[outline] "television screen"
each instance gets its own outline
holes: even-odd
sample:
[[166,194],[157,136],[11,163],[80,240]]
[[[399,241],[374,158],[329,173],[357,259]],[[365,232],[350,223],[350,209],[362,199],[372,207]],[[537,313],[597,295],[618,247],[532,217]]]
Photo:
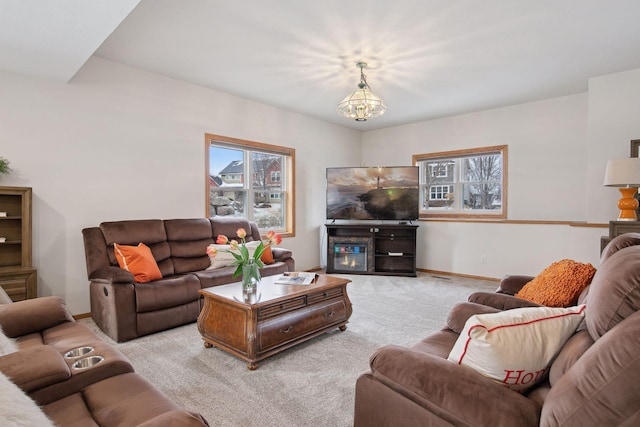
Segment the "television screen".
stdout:
[[412,166],[400,167],[353,167],[327,168],[327,219],[372,220],[413,220],[418,218],[419,202],[419,168]]

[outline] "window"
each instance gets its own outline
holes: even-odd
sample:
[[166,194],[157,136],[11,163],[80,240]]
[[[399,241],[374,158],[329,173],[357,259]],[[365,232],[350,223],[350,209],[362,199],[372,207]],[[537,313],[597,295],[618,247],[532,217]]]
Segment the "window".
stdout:
[[430,188],[430,193],[429,200],[447,200],[449,193],[453,193],[452,186],[432,185]]
[[446,178],[448,175],[448,163],[428,163],[430,177],[435,178]]
[[436,217],[479,217],[506,218],[506,199],[507,145],[464,150],[414,155],[413,161],[420,169],[420,214],[421,218]]
[[206,201],[206,216],[228,216],[243,217],[256,222],[262,231],[274,230],[286,236],[293,236],[294,222],[293,218],[294,196],[293,186],[295,149],[207,134],[206,134],[206,180],[207,184]]

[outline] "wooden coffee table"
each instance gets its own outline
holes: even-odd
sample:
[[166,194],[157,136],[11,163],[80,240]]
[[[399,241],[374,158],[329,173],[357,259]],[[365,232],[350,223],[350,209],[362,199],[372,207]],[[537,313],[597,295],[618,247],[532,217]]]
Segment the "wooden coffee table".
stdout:
[[344,331],[352,312],[352,306],[347,294],[346,286],[351,280],[320,274],[310,285],[283,285],[274,283],[277,276],[264,277],[258,285],[255,293],[243,293],[240,283],[211,287],[198,291],[204,298],[204,304],[197,323],[206,348],[215,346],[248,362],[247,368],[254,371],[258,366],[257,362],[328,331],[337,328]]

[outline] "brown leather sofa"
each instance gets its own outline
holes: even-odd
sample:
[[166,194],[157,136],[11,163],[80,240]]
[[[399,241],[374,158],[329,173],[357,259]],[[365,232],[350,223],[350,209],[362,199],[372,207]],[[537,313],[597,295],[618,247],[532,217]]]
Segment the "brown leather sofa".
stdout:
[[[247,242],[261,239],[257,225],[242,218],[226,217],[161,220],[157,219],[104,222],[98,227],[84,228],[83,233],[88,278],[90,282],[91,313],[94,321],[110,338],[120,342],[196,321],[201,308],[199,289],[240,281],[233,277],[235,266],[209,270],[210,260],[206,253],[207,245],[214,243],[218,235],[224,235],[231,239],[237,239],[236,230],[243,227],[247,232]],[[136,283],[131,273],[120,268],[114,254],[114,243],[133,246],[143,243],[150,248],[162,274],[162,279],[146,283]],[[272,247],[274,262],[261,270],[262,277],[295,270],[295,264],[291,251],[278,247]]]
[[466,321],[472,314],[485,313],[533,305],[507,294],[516,292],[524,281],[513,277],[501,284],[500,293],[477,293],[470,296],[469,302],[458,304],[451,310],[445,328],[430,335],[412,347],[386,346],[376,351],[370,359],[370,372],[361,375],[356,382],[354,426],[589,426],[640,425],[640,297],[640,234],[620,235],[612,240],[603,253],[600,265],[588,289],[580,298],[586,305],[585,319],[572,337],[568,340],[552,363],[545,381],[525,394],[520,394],[483,376],[474,370],[446,360]]
[[[6,336],[14,340],[17,351],[0,356],[0,372],[32,399],[52,422],[59,427],[70,426],[207,426],[207,422],[200,415],[183,410],[136,373],[127,359],[116,349],[101,340],[85,326],[74,321],[67,311],[64,301],[58,297],[42,297],[8,304],[0,305],[0,324]],[[5,390],[1,412],[5,422],[17,422],[13,417],[26,415],[20,413],[9,416],[6,412],[11,409],[11,398],[16,399],[16,407],[23,396],[11,395]],[[92,348],[90,352],[81,355],[67,354],[72,350],[84,347]],[[84,367],[84,360],[94,357],[103,359],[92,366]]]

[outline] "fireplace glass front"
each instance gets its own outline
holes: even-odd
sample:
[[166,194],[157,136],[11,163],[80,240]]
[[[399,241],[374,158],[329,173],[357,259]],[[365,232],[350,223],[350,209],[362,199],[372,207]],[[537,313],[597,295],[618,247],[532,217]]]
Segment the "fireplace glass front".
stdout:
[[366,272],[368,267],[367,264],[367,244],[356,244],[348,242],[344,243],[334,242],[333,247],[333,268],[337,271],[343,271]]

